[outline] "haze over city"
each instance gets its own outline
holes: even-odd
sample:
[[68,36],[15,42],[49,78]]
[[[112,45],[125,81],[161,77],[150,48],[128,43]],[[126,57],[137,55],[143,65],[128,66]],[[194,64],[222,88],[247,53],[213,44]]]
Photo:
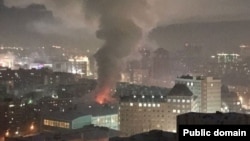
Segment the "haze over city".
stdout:
[[[178,124],[194,124],[184,122],[189,115],[197,114],[197,125],[208,121],[205,114],[215,117],[213,122],[224,117],[229,116],[227,124],[241,118],[241,114],[249,116],[250,102],[250,38],[250,2],[246,0],[190,0],[186,1],[178,0],[50,0],[0,0],[0,123],[5,123],[0,132],[1,140],[27,136],[44,134],[41,140],[47,138],[54,140],[61,139],[67,136],[65,131],[69,131],[70,137],[65,140],[82,139],[86,131],[94,133],[84,139],[107,139],[113,137],[126,137],[155,130],[159,130],[168,134],[169,140],[175,140]],[[21,117],[28,112],[26,119]],[[244,123],[249,124],[247,119],[243,119]],[[218,116],[218,112],[226,115]]]

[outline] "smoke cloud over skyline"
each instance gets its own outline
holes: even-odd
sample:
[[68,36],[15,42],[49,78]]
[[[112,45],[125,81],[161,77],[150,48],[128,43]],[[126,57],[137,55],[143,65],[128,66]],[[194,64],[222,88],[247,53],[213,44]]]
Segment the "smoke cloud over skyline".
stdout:
[[[91,47],[99,50],[94,55],[98,65],[98,82],[97,92],[101,97],[97,98],[103,103],[105,100],[109,101],[110,97],[105,93],[110,93],[110,89],[112,89],[119,78],[119,73],[122,68],[123,59],[130,55],[139,46],[143,46],[148,40],[148,34],[151,34],[151,31],[161,26],[168,26],[176,24],[195,23],[209,23],[214,22],[250,20],[249,11],[250,4],[249,0],[241,0],[237,1],[233,0],[190,0],[186,1],[180,0],[98,0],[24,0],[4,0],[4,5],[10,8],[4,11],[8,13],[10,9],[28,9],[30,5],[43,5],[44,7],[37,11],[39,13],[51,11],[52,14],[49,19],[43,17],[35,19],[36,20],[27,18],[25,23],[20,28],[20,30],[40,34],[46,37],[53,37],[48,39],[54,40],[55,36],[63,37],[61,40],[66,38],[77,39],[77,45],[83,48],[83,46]],[[158,37],[158,33],[162,31],[154,30],[155,37]],[[18,14],[10,17],[14,19]],[[175,35],[175,33],[171,33],[171,35]]]

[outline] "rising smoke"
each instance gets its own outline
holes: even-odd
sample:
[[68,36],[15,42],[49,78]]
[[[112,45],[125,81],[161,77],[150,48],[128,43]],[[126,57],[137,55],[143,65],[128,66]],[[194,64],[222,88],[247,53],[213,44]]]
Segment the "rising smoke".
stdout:
[[98,84],[95,91],[96,97],[96,101],[100,103],[111,102],[113,100],[110,95],[111,91],[115,86],[118,79],[119,79],[122,66],[123,59],[131,53],[135,47],[139,44],[144,32],[143,28],[140,24],[141,19],[137,18],[138,16],[141,18],[146,17],[145,13],[148,5],[146,0],[86,0],[86,11],[87,17],[98,17],[99,23],[99,28],[95,35],[100,39],[104,41],[104,45],[99,49],[95,55],[98,67]]

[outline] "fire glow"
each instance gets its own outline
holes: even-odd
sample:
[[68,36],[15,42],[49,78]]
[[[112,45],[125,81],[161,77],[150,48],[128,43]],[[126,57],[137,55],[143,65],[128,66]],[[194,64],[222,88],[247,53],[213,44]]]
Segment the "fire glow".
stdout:
[[96,96],[95,101],[100,104],[104,104],[109,103],[114,101],[114,98],[111,97],[111,88],[107,86],[103,86],[105,87],[99,89]]

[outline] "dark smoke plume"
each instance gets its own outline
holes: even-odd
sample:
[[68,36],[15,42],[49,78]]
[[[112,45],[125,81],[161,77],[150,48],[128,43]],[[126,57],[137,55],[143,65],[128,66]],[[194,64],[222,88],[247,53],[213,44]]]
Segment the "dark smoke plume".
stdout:
[[98,85],[95,92],[97,96],[96,97],[96,101],[102,104],[103,103],[112,101],[110,94],[110,90],[115,87],[116,83],[119,78],[122,62],[124,58],[129,55],[132,50],[136,47],[142,37],[142,29],[136,22],[136,18],[142,16],[147,4],[145,0],[86,0],[86,11],[87,16],[92,17],[98,17],[99,23],[99,28],[96,34],[99,39],[104,40],[104,45],[99,49],[95,55],[98,67]]

